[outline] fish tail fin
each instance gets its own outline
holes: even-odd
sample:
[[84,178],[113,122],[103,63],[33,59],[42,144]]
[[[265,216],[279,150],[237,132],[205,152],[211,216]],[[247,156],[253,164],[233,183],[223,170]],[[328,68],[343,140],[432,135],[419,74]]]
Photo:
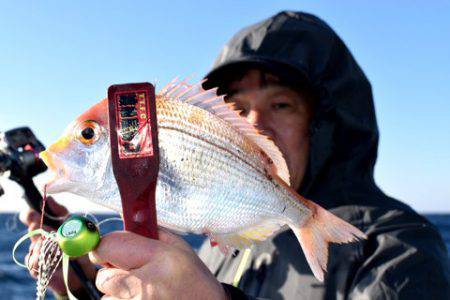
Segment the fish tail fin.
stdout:
[[323,281],[325,272],[327,268],[328,254],[328,243],[346,243],[354,241],[358,239],[367,239],[366,235],[357,228],[327,211],[318,205],[300,196],[303,203],[311,209],[312,215],[305,223],[300,226],[290,226],[297,238],[302,248],[308,263],[313,273],[318,280]]
[[354,226],[334,215],[315,203],[301,196],[281,179],[277,176],[273,174],[273,179],[283,188],[288,192],[290,200],[299,202],[310,210],[311,214],[306,221],[302,220],[300,225],[290,222],[288,223],[299,241],[308,263],[313,273],[318,280],[323,281],[325,272],[327,268],[328,254],[328,243],[346,243],[355,241],[358,239],[367,239],[366,235]]

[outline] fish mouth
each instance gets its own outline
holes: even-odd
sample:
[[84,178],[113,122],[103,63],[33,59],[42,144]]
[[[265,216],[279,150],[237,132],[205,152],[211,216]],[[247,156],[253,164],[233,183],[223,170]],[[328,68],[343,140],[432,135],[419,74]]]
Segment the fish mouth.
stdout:
[[38,155],[44,162],[52,173],[53,174],[53,178],[45,184],[45,189],[46,187],[47,192],[53,193],[60,192],[59,187],[66,175],[66,173],[62,163],[55,154],[48,150],[45,150]]

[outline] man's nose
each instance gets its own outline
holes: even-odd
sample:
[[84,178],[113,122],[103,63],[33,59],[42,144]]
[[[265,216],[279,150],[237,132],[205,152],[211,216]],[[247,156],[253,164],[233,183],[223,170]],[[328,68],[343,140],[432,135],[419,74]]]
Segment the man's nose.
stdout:
[[251,109],[253,110],[250,110],[246,117],[247,121],[264,134],[272,137],[272,133],[270,129],[270,125],[267,119],[268,119],[266,115],[261,111],[255,109]]

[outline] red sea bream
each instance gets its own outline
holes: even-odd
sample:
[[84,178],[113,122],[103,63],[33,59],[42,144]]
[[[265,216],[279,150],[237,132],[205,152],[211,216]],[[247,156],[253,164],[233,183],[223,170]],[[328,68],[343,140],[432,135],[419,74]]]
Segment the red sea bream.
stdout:
[[[288,169],[281,153],[271,140],[256,130],[225,103],[222,97],[217,96],[215,90],[204,91],[199,83],[192,86],[185,83],[172,82],[156,96],[160,158],[160,167],[156,192],[158,225],[177,231],[206,234],[225,251],[229,248],[243,248],[251,246],[253,242],[264,240],[285,225],[292,229],[300,243],[313,273],[319,280],[323,280],[328,258],[328,242],[347,243],[366,236],[361,231],[299,195],[289,187]],[[69,125],[63,136],[40,155],[55,174],[55,179],[46,186],[48,193],[71,192],[121,213],[121,200],[112,170],[109,140],[108,106],[106,98],[88,110]]]

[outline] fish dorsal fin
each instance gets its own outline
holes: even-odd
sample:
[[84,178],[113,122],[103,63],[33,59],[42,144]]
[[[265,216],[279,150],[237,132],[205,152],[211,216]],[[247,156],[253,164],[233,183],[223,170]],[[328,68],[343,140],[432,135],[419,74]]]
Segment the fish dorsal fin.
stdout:
[[226,121],[235,129],[255,143],[269,158],[269,164],[274,165],[274,171],[290,186],[290,180],[289,171],[285,160],[280,150],[269,137],[262,134],[251,124],[244,118],[239,116],[238,112],[231,107],[232,106],[224,101],[224,96],[217,96],[217,88],[206,90],[202,89],[203,80],[193,85],[189,85],[185,80],[178,82],[176,77],[158,93],[159,95],[169,99],[184,102],[190,105],[194,105],[211,113]]

